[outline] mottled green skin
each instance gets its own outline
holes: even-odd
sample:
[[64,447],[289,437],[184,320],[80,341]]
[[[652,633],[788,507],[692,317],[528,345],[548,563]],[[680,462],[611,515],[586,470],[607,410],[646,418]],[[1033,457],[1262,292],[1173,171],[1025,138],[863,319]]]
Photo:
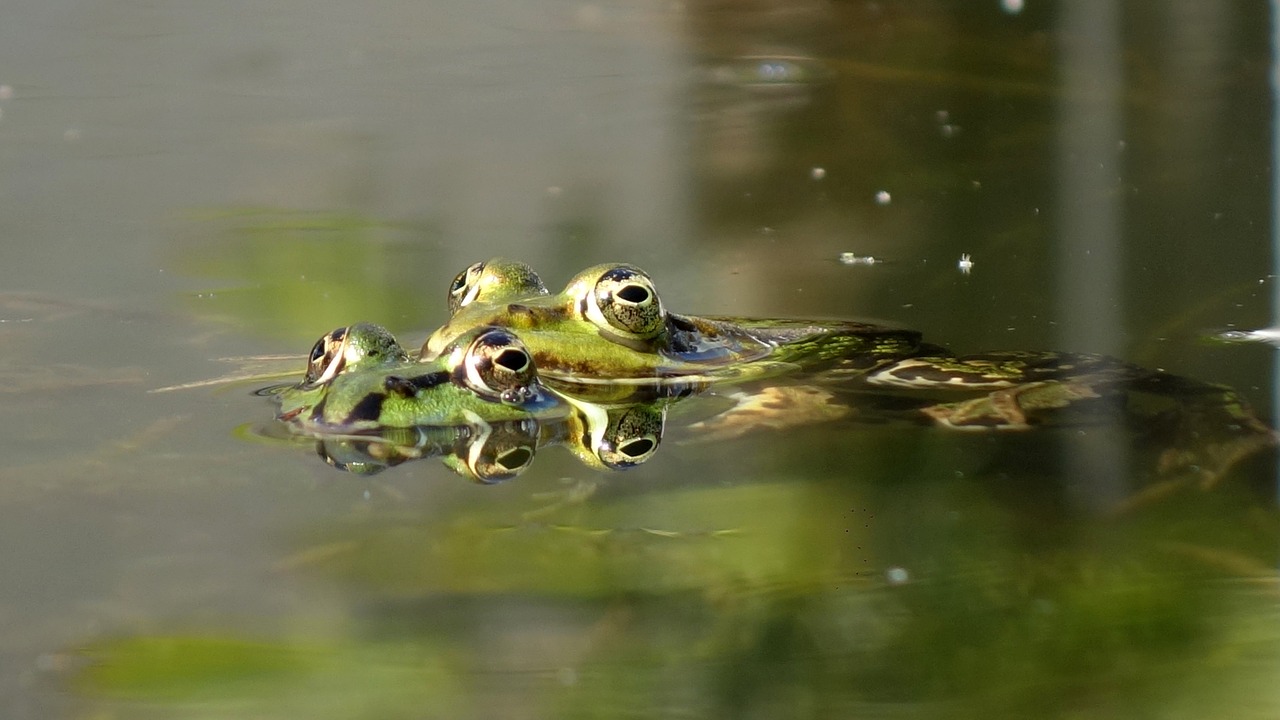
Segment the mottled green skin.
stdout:
[[329,386],[283,394],[280,415],[305,427],[355,431],[388,427],[409,427],[427,425],[455,425],[520,419],[534,415],[560,414],[566,411],[559,399],[542,388],[529,401],[515,404],[487,399],[453,380],[448,369],[435,364],[412,363],[339,375]]
[[279,417],[311,432],[361,432],[379,429],[425,426],[473,425],[534,417],[555,417],[569,413],[568,405],[541,385],[535,377],[508,398],[478,392],[469,382],[465,366],[466,348],[479,337],[492,333],[493,328],[478,328],[459,337],[442,356],[431,362],[384,362],[347,368],[319,384],[310,380],[284,389],[277,395],[280,405]]

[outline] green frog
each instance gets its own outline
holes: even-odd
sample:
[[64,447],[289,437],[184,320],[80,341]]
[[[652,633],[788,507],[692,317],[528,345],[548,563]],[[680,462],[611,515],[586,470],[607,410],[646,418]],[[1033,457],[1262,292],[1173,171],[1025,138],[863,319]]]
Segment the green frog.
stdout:
[[592,385],[677,385],[686,393],[685,382],[708,384],[765,377],[790,371],[797,366],[837,359],[873,367],[888,359],[918,354],[923,346],[918,332],[852,321],[824,322],[683,315],[667,311],[649,274],[630,264],[606,264],[590,267],[571,279],[561,294],[549,294],[535,272],[524,263],[497,258],[464,269],[449,286],[450,319],[424,343],[419,358],[430,363],[459,335],[478,325],[507,327],[525,340],[545,380],[566,391],[587,395]]
[[302,382],[266,389],[281,404],[278,416],[300,434],[317,440],[319,453],[336,468],[366,474],[412,459],[439,457],[458,474],[487,483],[512,478],[527,468],[538,448],[549,445],[565,445],[586,464],[603,469],[624,469],[647,461],[657,450],[665,417],[665,403],[600,404],[556,393],[543,387],[529,351],[512,333],[499,327],[478,328],[459,336],[434,362],[410,362],[391,332],[377,325],[360,323],[326,333],[313,347]]
[[334,331],[318,341],[310,357],[303,382],[274,389],[280,406],[278,417],[309,432],[346,433],[421,426],[478,425],[491,422],[567,413],[567,404],[541,385],[532,355],[519,338],[504,328],[476,327],[454,339],[439,357],[428,363],[410,362],[396,349],[400,347],[389,332],[375,325],[361,324]]
[[[303,381],[280,392],[281,417],[328,444],[322,454],[348,469],[383,467],[417,457],[442,456],[456,471],[483,480],[503,479],[523,471],[539,447],[561,443],[595,467],[622,468],[645,462],[657,450],[667,407],[679,399],[711,390],[734,397],[736,406],[695,426],[709,437],[728,437],[759,426],[783,427],[852,416],[865,421],[905,420],[957,429],[1021,429],[1122,412],[1140,421],[1170,427],[1175,441],[1201,436],[1203,427],[1223,429],[1215,455],[1230,459],[1275,442],[1272,432],[1252,416],[1234,391],[1094,355],[1041,352],[1003,352],[959,357],[920,341],[919,333],[865,324],[686,316],[667,312],[649,276],[631,265],[597,265],[577,275],[560,294],[552,295],[528,265],[500,258],[473,265],[458,275],[450,289],[451,320],[428,339],[418,360],[411,362],[391,334],[365,323],[329,333],[313,349]],[[1171,464],[1195,465],[1204,454],[1174,457]]]
[[[534,352],[547,383],[566,396],[592,396],[591,388],[695,379],[681,389],[688,395],[710,389],[735,395],[739,407],[699,425],[724,431],[735,423],[789,425],[855,413],[868,420],[895,418],[965,430],[1023,430],[1038,425],[1067,423],[1123,414],[1139,423],[1169,428],[1178,441],[1203,435],[1203,428],[1221,429],[1224,446],[1255,449],[1275,443],[1274,433],[1252,415],[1243,399],[1232,389],[1151,370],[1101,355],[1036,351],[1008,351],[958,356],[924,341],[913,331],[862,323],[691,316],[668,312],[650,276],[635,266],[623,264],[596,265],[577,274],[558,295],[549,294],[535,272],[523,263],[499,258],[469,267],[455,279],[450,291],[467,297],[423,346],[422,358],[432,358],[449,339],[476,323],[512,328]],[[806,376],[803,382],[783,381],[782,374]],[[749,380],[767,380],[748,388],[732,389]]]

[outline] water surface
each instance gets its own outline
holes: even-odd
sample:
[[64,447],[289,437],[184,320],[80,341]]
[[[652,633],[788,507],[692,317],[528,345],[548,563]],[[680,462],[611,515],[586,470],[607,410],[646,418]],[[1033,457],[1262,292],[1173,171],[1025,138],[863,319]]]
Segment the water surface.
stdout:
[[[0,707],[5,717],[708,717],[1275,717],[1277,709],[1275,456],[1250,457],[1215,484],[1159,484],[1151,451],[1104,428],[1022,434],[968,434],[839,423],[705,442],[678,421],[654,460],[626,474],[602,475],[551,451],[515,482],[474,486],[433,462],[413,463],[367,479],[333,471],[307,449],[264,441],[246,428],[271,418],[252,383],[153,394],[150,390],[234,372],[252,355],[301,355],[322,332],[360,319],[382,323],[413,342],[443,320],[446,283],[467,263],[498,254],[529,260],[553,287],[590,263],[627,260],[649,270],[673,309],[707,313],[878,318],[917,328],[958,351],[1043,348],[1103,352],[1240,390],[1270,418],[1272,347],[1201,343],[1206,332],[1271,324],[1270,18],[1261,6],[1189,2],[1107,10],[1074,3],[571,3],[171,3],[19,2],[0,12],[0,454],[0,627]],[[842,252],[887,262],[844,265]]]

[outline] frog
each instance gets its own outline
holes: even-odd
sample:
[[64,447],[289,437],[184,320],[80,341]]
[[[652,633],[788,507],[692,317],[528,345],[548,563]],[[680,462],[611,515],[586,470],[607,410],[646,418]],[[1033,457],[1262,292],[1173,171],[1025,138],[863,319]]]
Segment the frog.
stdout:
[[[963,355],[923,341],[918,332],[871,323],[681,315],[667,310],[650,276],[635,265],[617,263],[592,266],[574,276],[561,293],[551,295],[532,269],[520,262],[499,258],[467,268],[451,284],[451,294],[465,288],[466,303],[454,309],[448,322],[427,339],[420,356],[430,359],[447,340],[474,323],[490,323],[517,331],[535,354],[547,383],[566,396],[600,398],[599,388],[613,389],[679,382],[677,396],[719,392],[737,398],[738,411],[723,412],[700,428],[722,432],[743,417],[747,426],[780,423],[784,426],[843,416],[853,410],[866,419],[896,418],[961,431],[999,430],[1016,431],[1104,416],[1118,407],[1139,424],[1172,414],[1176,437],[1198,436],[1197,424],[1223,428],[1224,447],[1257,449],[1275,444],[1275,433],[1255,417],[1235,390],[1140,367],[1106,355],[1049,351],[1002,351]],[[762,407],[789,417],[763,419]],[[766,382],[743,391],[734,387],[758,379]],[[1160,411],[1147,410],[1153,398]],[[803,384],[789,381],[802,373]]]
[[367,475],[412,459],[439,457],[458,474],[483,483],[501,482],[523,472],[541,445],[565,445],[588,466],[603,469],[627,469],[650,459],[661,438],[665,407],[634,403],[603,405],[555,393],[542,386],[529,352],[515,335],[500,327],[484,327],[463,334],[433,363],[409,362],[400,344],[387,329],[370,323],[359,323],[329,331],[314,344],[301,382],[267,388],[259,394],[273,395],[281,406],[276,418],[290,424],[299,434],[316,439],[318,453],[336,468]]
[[975,391],[987,392],[1082,375],[1130,374],[1133,368],[1106,356],[1042,351],[1009,351],[956,356],[944,347],[924,342],[919,331],[861,321],[687,315],[668,311],[649,274],[632,264],[608,263],[592,266],[575,275],[560,294],[550,295],[535,271],[527,264],[502,257],[473,264],[456,276],[449,289],[451,316],[423,345],[419,358],[429,362],[457,334],[478,323],[506,327],[519,334],[535,354],[542,378],[567,395],[618,400],[631,388],[666,385],[673,395],[695,394],[706,389],[788,374],[823,371],[828,380],[858,378],[867,385],[894,390]]
[[[302,426],[331,445],[325,456],[349,469],[379,468],[418,457],[438,456],[462,475],[492,482],[524,472],[539,447],[561,443],[591,467],[621,469],[643,463],[657,450],[668,405],[704,393],[729,395],[737,406],[693,426],[707,437],[731,437],[746,429],[785,427],[853,416],[864,421],[906,420],[956,430],[1022,430],[1106,415],[1133,394],[1175,401],[1177,412],[1148,412],[1131,402],[1124,411],[1138,419],[1179,418],[1170,437],[1188,437],[1200,432],[1188,418],[1226,429],[1214,455],[1230,459],[1274,443],[1274,434],[1251,414],[1235,391],[1131,365],[1107,356],[1037,351],[1007,351],[960,356],[922,341],[919,333],[866,323],[680,315],[666,311],[649,275],[631,264],[596,265],[580,273],[556,296],[525,263],[495,257],[461,271],[449,288],[450,321],[430,336],[415,360],[385,330],[363,323],[334,331],[315,343],[303,381],[282,394],[280,417]],[[513,388],[496,389],[467,370],[469,353],[478,347],[512,349],[513,355],[484,367],[515,378]],[[1195,465],[1198,455],[1170,456],[1169,464]],[[548,400],[525,407],[525,392]]]
[[568,405],[542,385],[531,353],[514,333],[499,327],[474,328],[455,339],[436,360],[426,363],[401,360],[391,334],[378,326],[359,324],[327,334],[314,347],[302,382],[273,389],[280,407],[277,417],[309,433],[347,434],[423,426],[480,426],[493,422],[567,413]]
[[529,265],[501,257],[471,265],[456,276],[449,289],[450,318],[424,342],[418,357],[430,363],[460,333],[480,324],[505,327],[520,335],[534,354],[544,380],[573,394],[590,394],[591,386],[674,386],[676,394],[686,394],[694,387],[766,377],[834,359],[871,368],[885,360],[918,354],[925,346],[918,331],[850,320],[823,321],[688,315],[667,311],[650,275],[632,264],[609,263],[592,266],[575,275],[560,293],[551,294]]

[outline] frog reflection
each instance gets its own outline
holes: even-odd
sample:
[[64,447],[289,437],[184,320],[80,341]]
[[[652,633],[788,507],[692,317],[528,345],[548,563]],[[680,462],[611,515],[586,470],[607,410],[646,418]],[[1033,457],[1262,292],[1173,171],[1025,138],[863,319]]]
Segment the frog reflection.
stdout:
[[421,426],[406,428],[385,428],[373,434],[316,436],[316,452],[335,468],[363,475],[372,475],[408,461],[438,458],[456,474],[487,485],[512,479],[527,470],[542,447],[563,445],[587,466],[602,470],[625,470],[648,461],[655,455],[662,440],[666,411],[665,401],[608,407],[574,400],[567,415],[452,426]]

